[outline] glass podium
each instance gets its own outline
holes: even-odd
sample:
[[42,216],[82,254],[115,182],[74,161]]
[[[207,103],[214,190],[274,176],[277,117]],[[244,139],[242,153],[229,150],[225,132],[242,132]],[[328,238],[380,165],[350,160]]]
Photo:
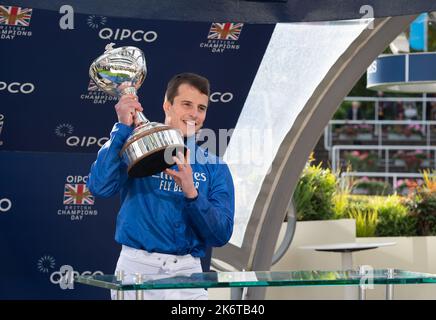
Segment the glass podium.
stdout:
[[360,287],[360,299],[365,299],[365,289],[370,285],[386,285],[386,299],[393,299],[393,285],[417,284],[436,283],[436,275],[432,274],[392,269],[359,269],[361,270],[337,271],[266,271],[244,272],[211,272],[187,274],[181,274],[170,276],[164,274],[158,275],[134,274],[122,274],[121,272],[116,275],[84,275],[75,277],[75,282],[108,289],[117,290],[117,299],[123,299],[123,291],[130,290],[135,290],[137,299],[141,299],[141,290],[166,289],[201,288],[234,288],[276,286],[345,286],[352,285]]

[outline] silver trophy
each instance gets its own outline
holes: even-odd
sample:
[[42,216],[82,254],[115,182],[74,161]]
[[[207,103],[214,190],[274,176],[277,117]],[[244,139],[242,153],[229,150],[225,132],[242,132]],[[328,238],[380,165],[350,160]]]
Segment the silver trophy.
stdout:
[[[160,172],[174,164],[172,157],[179,152],[185,153],[184,141],[180,130],[171,127],[157,122],[150,122],[142,112],[136,112],[135,119],[135,126],[134,130],[127,140],[120,153],[124,160],[128,166],[128,175],[131,177],[142,177],[151,175]],[[145,58],[143,53],[139,48],[130,46],[117,48],[113,48],[113,43],[106,46],[104,54],[94,60],[89,69],[89,75],[99,88],[111,95],[120,97],[125,94],[135,94],[144,81],[147,72]]]

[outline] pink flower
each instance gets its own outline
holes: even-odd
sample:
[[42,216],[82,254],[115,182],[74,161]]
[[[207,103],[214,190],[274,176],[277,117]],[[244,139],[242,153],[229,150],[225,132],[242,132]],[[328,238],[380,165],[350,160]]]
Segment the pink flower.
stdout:
[[360,155],[359,151],[354,151],[350,154],[355,157],[359,157]]
[[405,183],[403,179],[399,179],[401,180],[397,180],[395,187],[398,188],[400,187]]

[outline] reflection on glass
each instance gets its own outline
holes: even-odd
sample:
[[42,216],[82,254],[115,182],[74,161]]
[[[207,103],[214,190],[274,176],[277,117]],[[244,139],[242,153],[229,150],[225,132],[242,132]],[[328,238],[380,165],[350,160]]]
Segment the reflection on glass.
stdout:
[[77,282],[110,289],[123,290],[187,288],[241,287],[268,286],[317,286],[340,285],[359,285],[362,278],[366,281],[370,281],[375,284],[407,284],[436,283],[436,275],[431,274],[397,270],[393,270],[393,276],[388,275],[388,270],[382,269],[380,270],[374,270],[370,273],[361,274],[357,271],[280,271],[232,272],[215,272],[184,274],[180,274],[170,277],[166,275],[142,275],[143,282],[136,285],[134,275],[126,275],[124,281],[117,281],[115,275],[103,275],[81,276],[75,277]]

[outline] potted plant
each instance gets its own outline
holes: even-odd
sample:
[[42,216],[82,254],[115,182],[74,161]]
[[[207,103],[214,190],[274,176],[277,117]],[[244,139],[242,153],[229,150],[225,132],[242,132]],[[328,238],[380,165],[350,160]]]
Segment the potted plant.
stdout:
[[352,189],[352,193],[354,194],[371,195],[381,195],[390,194],[392,189],[389,183],[385,181],[381,181],[376,179],[371,179],[367,177],[363,177],[363,178],[356,180]]
[[390,126],[388,129],[388,139],[393,140],[421,140],[423,136],[423,131],[422,127],[418,124],[410,124],[408,125],[400,125]]
[[345,161],[350,164],[352,170],[357,171],[374,171],[377,167],[377,162],[378,158],[377,154],[372,152],[366,151],[359,151],[345,152]]
[[401,195],[406,196],[413,193],[417,187],[423,184],[423,180],[421,179],[401,179],[397,180],[395,185],[394,188],[397,194]]
[[369,140],[373,139],[373,135],[374,129],[372,125],[366,124],[362,123],[364,124],[361,124],[357,125],[357,139],[362,140]]
[[368,124],[346,124],[336,128],[335,132],[338,134],[340,140],[348,140],[352,139],[365,140],[371,140],[373,137],[373,126]]
[[[405,165],[407,169],[415,171],[417,171],[423,162],[427,157],[426,153],[422,150],[412,150],[410,151],[400,150],[393,155],[394,163],[396,165],[401,165],[399,164]],[[402,160],[401,164],[398,160]]]
[[422,127],[418,124],[412,124],[405,126],[403,132],[406,137],[410,140],[421,140],[423,136],[423,131]]

